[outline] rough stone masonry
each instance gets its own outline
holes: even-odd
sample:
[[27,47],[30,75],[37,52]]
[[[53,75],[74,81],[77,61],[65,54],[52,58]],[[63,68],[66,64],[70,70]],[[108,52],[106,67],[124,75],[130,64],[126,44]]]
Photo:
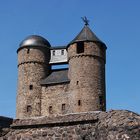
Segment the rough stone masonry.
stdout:
[[12,122],[10,127],[2,128],[0,130],[0,140],[140,140],[140,115],[137,114],[129,111],[123,110],[112,110],[108,112],[97,111],[74,114],[73,114],[51,117],[41,117],[26,119],[16,119]]
[[[30,36],[23,41],[17,51],[18,55],[18,89],[17,96],[16,119],[14,119],[4,117],[0,117],[0,140],[140,140],[140,115],[126,110],[113,110],[106,113],[106,101],[105,78],[106,51],[107,46],[89,29],[87,22],[84,27],[74,40],[72,40],[66,47],[52,47],[48,41],[42,37],[36,35]],[[58,70],[51,68],[55,65],[60,65],[63,64],[68,64],[69,68],[65,69],[59,68]]]

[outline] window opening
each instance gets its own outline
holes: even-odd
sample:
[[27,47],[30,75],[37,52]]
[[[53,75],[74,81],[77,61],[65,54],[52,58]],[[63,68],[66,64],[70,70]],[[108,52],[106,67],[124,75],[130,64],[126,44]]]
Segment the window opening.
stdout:
[[62,104],[62,111],[66,110],[65,109],[65,104]]
[[61,55],[64,55],[64,50],[61,50]]
[[30,49],[27,49],[27,54],[31,53],[30,52]]
[[53,50],[53,57],[55,54],[55,50]]
[[33,85],[30,85],[29,88],[31,90],[33,90]]
[[49,106],[49,113],[52,113],[52,106]]
[[84,51],[84,42],[77,42],[77,54],[85,52]]
[[99,102],[101,106],[103,103],[103,97],[101,96],[99,96]]
[[32,110],[32,109],[31,105],[28,105],[27,108],[27,112],[31,112]]
[[78,106],[81,106],[81,100],[78,100]]
[[76,83],[78,86],[79,82],[79,81],[77,81]]

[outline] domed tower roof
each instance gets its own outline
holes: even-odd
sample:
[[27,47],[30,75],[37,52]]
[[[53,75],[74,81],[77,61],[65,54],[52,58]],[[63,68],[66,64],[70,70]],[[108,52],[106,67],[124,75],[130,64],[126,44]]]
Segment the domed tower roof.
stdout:
[[29,36],[22,41],[19,46],[20,46],[18,50],[17,49],[17,53],[21,48],[28,47],[33,47],[31,46],[38,47],[51,47],[50,43],[44,38],[40,36],[36,35],[33,35]]
[[101,43],[106,49],[106,45],[94,34],[88,26],[86,23],[85,25],[78,35],[68,44],[68,48],[71,44],[78,42],[88,41],[93,42],[97,42]]

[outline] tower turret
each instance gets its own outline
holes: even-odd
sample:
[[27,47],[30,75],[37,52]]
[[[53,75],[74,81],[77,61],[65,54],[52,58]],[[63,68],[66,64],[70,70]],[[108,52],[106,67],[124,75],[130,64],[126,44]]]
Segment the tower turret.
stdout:
[[41,89],[40,80],[44,78],[49,75],[50,69],[49,60],[50,62],[50,45],[48,41],[42,37],[41,36],[33,35],[28,37],[25,40],[21,42],[20,46],[17,51],[18,55],[18,83],[17,100],[17,104],[16,117],[19,118],[25,118],[30,117],[41,116]]
[[70,81],[71,105],[71,112],[84,112],[93,111],[106,110],[106,105],[105,84],[105,73],[106,53],[106,45],[92,32],[88,26],[88,25],[87,21],[85,25],[79,34],[77,35],[75,39],[70,42],[67,48],[68,52],[69,67],[69,71],[68,73]]

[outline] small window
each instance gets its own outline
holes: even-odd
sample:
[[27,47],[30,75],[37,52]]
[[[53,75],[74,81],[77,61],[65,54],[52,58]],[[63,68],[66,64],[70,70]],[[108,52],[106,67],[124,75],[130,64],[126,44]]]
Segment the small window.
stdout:
[[77,54],[85,52],[84,51],[84,42],[78,42],[77,45]]
[[99,96],[99,102],[101,106],[103,103],[103,97],[101,96]]
[[62,104],[62,111],[66,110],[65,109],[65,104]]
[[64,50],[61,50],[61,55],[64,55]]
[[78,106],[81,106],[81,100],[78,100]]
[[33,90],[33,85],[30,85],[29,88],[31,90]]
[[28,105],[27,108],[27,112],[31,113],[32,109],[31,105]]
[[28,47],[27,52],[28,55],[30,53],[30,49]]
[[55,50],[53,50],[53,57],[55,54]]
[[49,113],[52,114],[52,106],[49,106]]
[[77,86],[79,83],[79,81],[77,81],[76,84]]

